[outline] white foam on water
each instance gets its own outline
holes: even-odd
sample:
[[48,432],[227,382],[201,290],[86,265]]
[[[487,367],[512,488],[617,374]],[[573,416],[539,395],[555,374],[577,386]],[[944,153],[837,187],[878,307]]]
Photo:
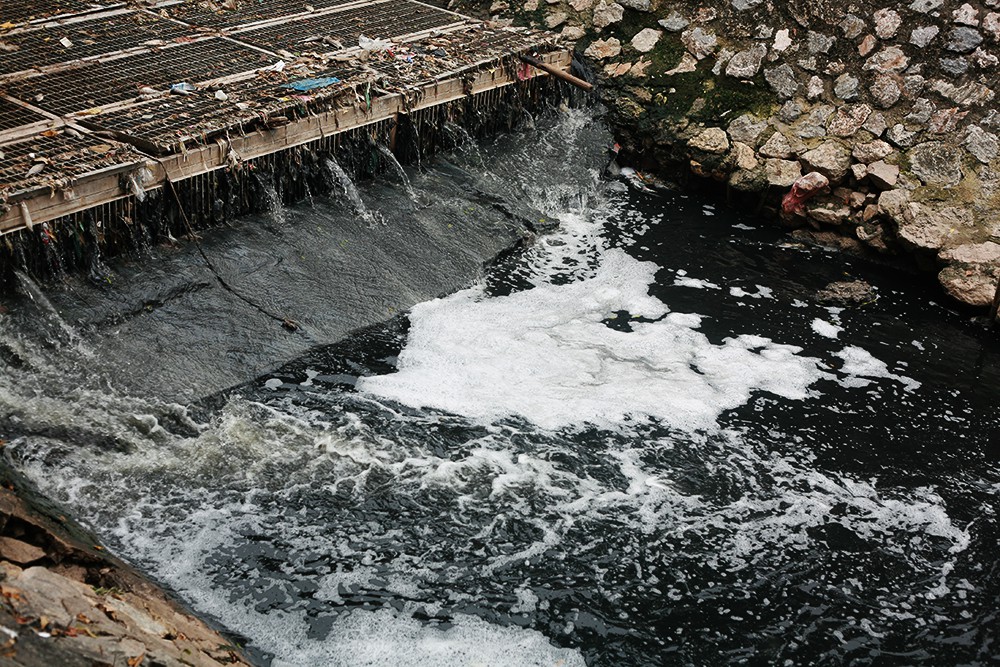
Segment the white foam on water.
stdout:
[[[758,336],[737,336],[715,346],[699,331],[700,316],[669,312],[664,304],[647,293],[658,267],[631,258],[621,250],[606,250],[593,276],[570,284],[545,284],[501,298],[487,298],[479,287],[414,307],[408,341],[399,358],[397,374],[363,378],[356,384],[360,390],[415,407],[440,409],[485,423],[518,416],[549,430],[588,423],[611,428],[633,418],[655,417],[678,429],[692,430],[711,427],[723,411],[743,405],[754,391],[767,391],[789,399],[806,398],[809,386],[823,375],[814,359],[798,355],[800,348],[778,344]],[[631,333],[610,328],[603,322],[621,311],[656,322],[633,321]]]
[[729,291],[731,296],[738,297],[747,297],[755,299],[769,299],[773,298],[773,290],[765,286],[755,285],[757,292],[749,292],[739,287],[731,287]]
[[[466,566],[485,576],[549,552],[583,548],[572,535],[573,527],[614,525],[682,549],[689,543],[712,554],[707,564],[721,572],[735,572],[764,563],[771,567],[817,547],[809,531],[834,521],[910,565],[915,573],[931,571],[927,594],[948,595],[948,573],[940,568],[940,553],[927,538],[940,539],[952,555],[967,548],[970,534],[950,521],[944,500],[931,489],[881,490],[871,481],[819,470],[807,456],[774,454],[748,443],[738,431],[711,434],[693,433],[690,441],[713,475],[739,480],[746,490],[722,501],[678,488],[668,459],[679,440],[667,437],[608,445],[599,455],[605,471],[582,469],[544,450],[526,451],[511,442],[515,427],[496,428],[463,446],[443,452],[427,446],[421,433],[399,440],[353,418],[332,426],[327,415],[304,410],[262,416],[236,401],[212,430],[169,447],[149,447],[131,454],[78,452],[79,460],[25,465],[29,477],[71,506],[90,509],[135,559],[204,613],[252,639],[256,646],[279,657],[282,665],[397,664],[583,664],[577,653],[552,647],[539,632],[497,626],[461,614],[449,631],[413,620],[409,601],[401,611],[339,613],[352,596],[376,590],[402,601],[426,599],[429,590],[448,590],[448,596],[420,606],[433,616],[450,602],[482,603],[475,589],[465,589],[454,577],[467,578]],[[292,510],[296,486],[333,493],[344,480],[354,481],[353,499],[383,495],[387,490],[425,502],[430,497],[446,523],[483,522],[477,541],[489,543],[498,527],[510,520],[533,526],[536,535],[473,565],[458,566],[434,553],[434,531],[419,539],[396,532],[391,521],[339,521],[336,513],[319,523]],[[318,586],[313,599],[327,602],[334,617],[330,635],[310,633],[309,614],[289,596],[280,607],[260,610],[256,599],[236,596],[218,582],[218,553],[231,558],[248,537],[276,544],[282,552],[280,570],[288,575],[320,554],[326,569],[304,577]],[[260,582],[256,588],[281,587],[282,577],[250,568],[221,575]],[[518,614],[540,608],[538,598],[522,585],[514,592]],[[666,582],[667,596],[685,596],[684,585]],[[272,466],[291,462],[293,472],[274,475]],[[370,472],[382,481],[369,490],[363,482]],[[393,558],[379,557],[380,545],[392,544]],[[886,609],[897,610],[898,600],[886,594]],[[743,345],[752,348],[764,340],[745,337]],[[496,645],[508,646],[508,655],[493,652]],[[775,441],[787,441],[787,434],[773,433]],[[831,507],[843,508],[832,518]]]
[[446,629],[419,621],[406,614],[387,609],[373,611],[356,610],[337,618],[327,643],[315,646],[295,656],[272,663],[273,667],[304,667],[314,665],[325,665],[329,667],[456,667],[582,667],[586,664],[578,651],[553,646],[545,636],[533,630],[491,624],[475,616],[457,615]]
[[[585,199],[566,210],[564,193],[535,205],[564,224],[560,234],[544,238],[528,253],[531,290],[490,298],[482,286],[417,306],[398,374],[362,380],[359,400],[381,405],[417,432],[403,437],[334,403],[321,410],[230,401],[210,426],[192,438],[171,438],[156,427],[154,412],[132,402],[121,424],[108,417],[124,412],[109,396],[84,396],[87,409],[38,394],[23,412],[58,423],[100,424],[136,447],[128,453],[79,449],[51,457],[45,443],[14,442],[7,451],[37,448],[38,457],[20,467],[43,489],[90,518],[134,560],[204,612],[278,657],[277,665],[583,665],[579,652],[555,647],[539,631],[492,624],[460,613],[448,629],[414,619],[415,599],[432,616],[461,602],[488,604],[469,580],[500,571],[508,577],[521,561],[560,551],[584,552],[608,536],[642,535],[670,565],[674,556],[707,555],[720,576],[763,563],[768,569],[826,545],[811,533],[833,522],[897,557],[930,596],[949,595],[951,562],[940,561],[967,548],[970,532],[951,523],[945,501],[931,488],[905,489],[823,469],[809,458],[809,446],[777,453],[796,436],[772,431],[764,442],[716,427],[720,412],[743,405],[760,390],[794,401],[811,396],[813,383],[830,375],[801,349],[745,334],[714,343],[699,331],[701,316],[674,312],[648,292],[658,268],[603,246],[599,219],[584,216]],[[363,500],[396,495],[427,504],[449,529],[474,526],[477,542],[505,546],[464,564],[435,549],[441,537],[430,524],[413,525],[407,517],[360,518],[351,513]],[[275,572],[316,585],[311,602],[333,617],[330,634],[311,633],[312,612],[291,592],[277,608],[236,592],[238,578],[260,589],[288,582]],[[518,416],[547,429],[598,424],[626,433],[626,439],[590,443],[597,465],[576,466],[578,451],[529,427],[494,422]],[[444,448],[429,443],[444,416],[407,413],[379,398],[441,409],[489,424],[485,435]],[[858,347],[841,351],[843,383],[888,380],[919,387]],[[892,591],[872,595],[881,606],[873,619],[860,619],[874,632],[892,630],[894,619],[915,618]],[[511,582],[511,613],[530,613],[548,609],[528,578]],[[377,591],[399,608],[343,613],[349,594]],[[680,437],[647,438],[629,420],[652,417],[689,433]],[[278,566],[242,566],[241,545],[274,546]],[[661,573],[664,598],[694,601],[681,576]],[[318,521],[297,503],[299,487],[330,512]],[[734,481],[732,494],[713,495],[714,481],[688,482],[697,477]],[[622,310],[633,316],[630,332],[605,325]],[[531,527],[514,541],[501,530],[507,521]],[[621,550],[615,557],[638,570],[648,560]],[[0,406],[26,404],[0,385]],[[310,387],[317,371],[309,369],[302,387]],[[756,298],[772,297],[769,289],[758,287]],[[377,557],[386,543],[396,555]],[[690,458],[671,455],[688,446]],[[598,594],[617,596],[613,586]]]
[[706,280],[688,277],[684,276],[680,276],[678,271],[679,277],[675,278],[673,285],[698,289],[705,289],[720,290],[721,286]]
[[825,337],[835,339],[843,329],[833,324],[821,319],[817,318],[812,321],[811,326],[813,331],[819,335]]
[[883,378],[900,382],[907,391],[914,391],[920,387],[921,383],[911,378],[890,372],[886,364],[876,358],[869,352],[857,346],[848,346],[835,354],[843,360],[841,371],[849,376],[847,386],[858,386],[857,379],[862,378]]

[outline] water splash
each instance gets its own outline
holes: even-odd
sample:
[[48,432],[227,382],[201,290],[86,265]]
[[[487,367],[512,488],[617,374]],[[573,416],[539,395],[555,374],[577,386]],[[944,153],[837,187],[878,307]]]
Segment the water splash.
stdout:
[[[967,466],[968,482],[931,471],[909,480],[902,464],[886,475],[843,427],[854,411],[868,432],[884,420],[897,430],[884,439],[887,453],[917,434],[913,418],[941,419],[941,409],[919,391],[906,391],[903,402],[885,388],[904,382],[898,368],[861,354],[837,354],[845,342],[824,338],[806,354],[711,329],[712,318],[671,320],[651,266],[624,257],[609,235],[633,251],[649,226],[648,211],[630,218],[628,193],[602,191],[595,176],[605,157],[591,118],[569,115],[559,126],[522,139],[480,175],[508,199],[527,203],[563,224],[521,257],[513,296],[488,288],[438,301],[439,323],[466,326],[466,335],[428,336],[412,330],[409,344],[440,345],[466,378],[486,368],[500,369],[490,381],[541,404],[557,393],[573,411],[540,430],[526,408],[475,421],[453,413],[416,409],[363,392],[334,390],[340,374],[362,373],[354,356],[277,374],[227,401],[205,426],[184,437],[165,432],[162,412],[94,392],[57,412],[50,397],[36,391],[24,412],[99,425],[134,446],[126,452],[103,449],[88,439],[64,448],[45,434],[17,439],[5,451],[40,487],[86,516],[117,549],[164,581],[198,609],[248,637],[278,665],[415,663],[427,647],[448,651],[447,659],[518,664],[592,664],[761,664],[866,663],[881,651],[927,651],[926,664],[952,664],[969,653],[954,637],[981,644],[997,594],[981,564],[992,562],[996,531],[988,510],[1000,486],[996,466]],[[716,410],[683,429],[671,410],[693,392],[648,381],[672,376],[697,383],[698,393],[740,413],[719,425]],[[643,401],[659,421],[611,415],[602,431],[581,424],[622,398]],[[822,400],[783,390],[809,388],[820,372],[867,377],[864,393],[821,379]],[[569,350],[593,377],[566,383],[564,369],[550,360]],[[507,354],[548,350],[520,366],[504,362],[503,335],[534,347],[508,346]],[[637,371],[591,405],[597,388],[625,365]],[[737,299],[724,290],[712,290],[695,308],[711,308],[708,299]],[[502,344],[473,357],[458,347],[483,348],[498,335]],[[456,379],[437,366],[441,390],[452,391]],[[680,217],[670,220],[671,244],[684,232]],[[841,460],[819,454],[824,446],[847,451]],[[760,318],[740,320],[739,331],[766,324]],[[427,324],[430,305],[414,318],[416,329]],[[778,289],[760,304],[781,306]],[[789,341],[795,326],[771,336]],[[799,333],[811,336],[808,316]],[[618,345],[631,335],[640,345]],[[501,641],[503,652],[483,651]],[[472,388],[489,395],[488,382]]]

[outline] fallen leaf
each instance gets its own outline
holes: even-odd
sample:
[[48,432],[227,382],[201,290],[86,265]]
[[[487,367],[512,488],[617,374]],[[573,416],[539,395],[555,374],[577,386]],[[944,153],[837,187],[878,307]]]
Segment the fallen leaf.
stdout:
[[59,135],[59,131],[52,129],[45,131],[41,133],[41,136],[48,137],[55,137]]
[[[96,144],[87,148],[92,152],[103,155],[107,153],[108,151],[112,150],[112,146],[107,144]],[[94,549],[100,549],[103,547],[95,546]]]
[[132,658],[127,660],[128,667],[137,667],[143,663],[145,657],[144,653]]

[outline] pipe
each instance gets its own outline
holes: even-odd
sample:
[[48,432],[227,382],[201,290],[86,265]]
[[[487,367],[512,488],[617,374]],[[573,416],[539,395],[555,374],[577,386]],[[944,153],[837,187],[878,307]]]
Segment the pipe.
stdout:
[[538,69],[542,70],[583,90],[588,92],[593,90],[593,85],[555,66],[540,61],[528,55],[522,54],[517,54],[520,60]]

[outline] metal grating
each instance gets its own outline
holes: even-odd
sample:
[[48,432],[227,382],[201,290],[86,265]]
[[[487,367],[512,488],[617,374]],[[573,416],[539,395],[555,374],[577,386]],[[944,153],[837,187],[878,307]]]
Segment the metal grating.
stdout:
[[[130,49],[159,46],[191,33],[192,29],[147,13],[131,12],[126,14],[98,17],[88,20],[62,25],[46,27],[10,36],[4,39],[5,44],[18,50],[6,52],[0,62],[0,74],[9,74]],[[61,43],[61,39],[69,39],[73,46],[67,48]]]
[[305,13],[309,13],[349,3],[357,0],[242,0],[238,9],[213,11],[204,7],[202,3],[192,2],[165,8],[166,12],[172,17],[194,25],[215,28],[232,28],[265,20]]
[[0,20],[15,23],[22,23],[37,19],[53,17],[60,15],[84,12],[94,8],[96,3],[77,0],[3,0],[0,10]]
[[31,125],[47,119],[46,117],[22,106],[13,103],[3,98],[0,98],[0,131],[13,129],[23,126]]
[[[49,186],[55,187],[64,186],[74,177],[113,166],[134,164],[142,161],[142,157],[130,146],[93,137],[76,138],[63,134],[54,137],[38,135],[30,139],[3,146],[5,157],[0,163],[0,194],[28,190],[36,187]],[[27,175],[39,157],[49,159],[51,163],[45,165],[41,172],[32,176]]]
[[81,120],[90,128],[116,132],[134,142],[144,150],[160,154],[175,151],[184,143],[206,143],[221,133],[249,131],[267,118],[282,114],[290,119],[301,117],[316,109],[310,103],[316,100],[334,98],[346,91],[353,78],[362,75],[362,70],[344,67],[334,71],[324,71],[318,76],[335,76],[343,81],[309,94],[300,94],[280,86],[287,81],[314,76],[312,71],[291,78],[272,74],[269,79],[259,77],[227,84],[223,87],[229,99],[220,102],[208,91],[188,96],[168,96],[103,113]]
[[454,14],[414,2],[390,1],[356,7],[341,11],[250,29],[237,33],[234,37],[275,50],[281,49],[293,52],[308,51],[331,52],[335,50],[323,42],[324,38],[337,40],[346,48],[357,47],[359,36],[363,34],[371,38],[394,39],[422,31],[454,24],[463,20]]
[[211,39],[133,55],[105,62],[90,62],[76,69],[52,73],[13,84],[9,88],[8,93],[21,99],[31,100],[41,108],[58,115],[84,111],[111,103],[128,101],[137,97],[139,89],[143,86],[165,91],[172,84],[181,82],[196,83],[253,70],[272,64],[273,58],[267,55],[220,38]]
[[[88,127],[116,132],[150,152],[161,154],[169,152],[180,144],[193,140],[206,144],[211,137],[231,129],[236,131],[269,115],[281,112],[297,104],[293,101],[271,98],[253,102],[249,108],[240,108],[235,101],[243,98],[227,86],[231,99],[221,103],[208,93],[183,97],[169,96],[91,117],[83,121]],[[251,100],[257,96],[247,95]]]
[[[264,119],[277,114],[292,118],[329,109],[344,94],[350,97],[345,103],[355,103],[367,94],[374,98],[389,93],[415,88],[439,78],[454,76],[485,61],[494,67],[499,60],[512,52],[529,50],[539,45],[538,35],[514,30],[499,30],[475,26],[451,33],[427,38],[403,46],[396,57],[372,58],[361,68],[343,64],[333,68],[318,66],[305,70],[298,70],[291,76],[271,75],[271,81],[258,77],[224,85],[228,100],[220,102],[208,91],[189,96],[168,96],[81,119],[89,127],[117,132],[146,150],[160,154],[177,151],[182,143],[206,143],[221,133],[248,131]],[[341,83],[304,93],[297,93],[281,86],[285,81],[336,76]],[[361,97],[355,97],[352,89],[359,89]]]

